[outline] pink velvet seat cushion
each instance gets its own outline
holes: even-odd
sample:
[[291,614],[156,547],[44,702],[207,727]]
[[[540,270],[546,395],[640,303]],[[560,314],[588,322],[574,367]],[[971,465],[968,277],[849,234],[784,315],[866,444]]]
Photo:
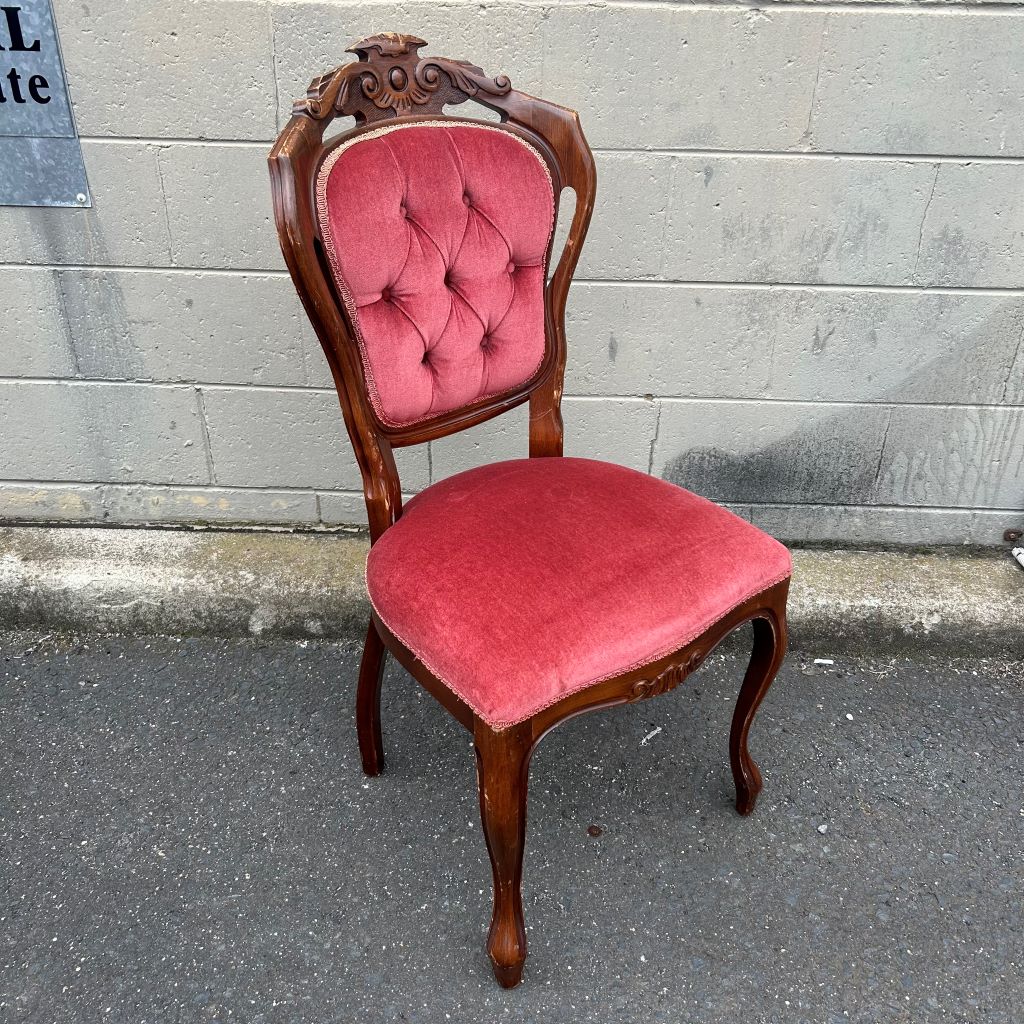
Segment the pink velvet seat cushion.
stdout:
[[483,398],[506,392],[528,381],[540,367],[545,348],[543,299],[546,255],[555,215],[550,172],[539,153],[522,138],[497,126],[428,121],[385,126],[343,143],[328,155],[317,177],[317,202],[321,233],[331,267],[359,344],[369,397],[381,422],[394,426],[434,417]]
[[573,458],[542,458],[502,462],[468,471],[435,484],[411,500],[399,521],[372,546],[366,567],[370,598],[383,623],[443,682],[492,727],[503,730],[575,691],[660,658],[693,639],[739,604],[790,575],[790,555],[783,545],[718,505],[664,481],[612,464]]

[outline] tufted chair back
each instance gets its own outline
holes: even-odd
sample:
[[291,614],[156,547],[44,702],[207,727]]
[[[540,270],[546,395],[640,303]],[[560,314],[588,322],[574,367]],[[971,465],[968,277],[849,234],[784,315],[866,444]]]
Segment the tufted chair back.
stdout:
[[[361,471],[373,541],[402,514],[401,488],[392,449],[440,437],[530,402],[530,456],[562,455],[561,399],[566,355],[564,320],[566,297],[592,213],[596,184],[593,158],[574,111],[514,90],[505,76],[491,78],[469,62],[418,55],[425,42],[413,36],[388,33],[361,40],[350,49],[359,59],[315,78],[275,143],[269,158],[275,219],[286,264],[330,364],[348,430]],[[552,262],[552,239],[562,190],[573,190],[577,200],[563,252]],[[498,113],[501,123],[447,115],[449,106],[474,101]],[[326,130],[337,116],[354,116],[355,128],[325,140]]]
[[360,351],[368,394],[380,421],[389,426],[409,425],[506,392],[528,381],[540,369],[545,349],[544,320],[545,261],[554,221],[552,177],[542,155],[526,140],[495,127],[452,120],[415,122],[385,126],[341,144],[324,161],[317,177],[316,196],[320,232],[334,279],[349,315]]

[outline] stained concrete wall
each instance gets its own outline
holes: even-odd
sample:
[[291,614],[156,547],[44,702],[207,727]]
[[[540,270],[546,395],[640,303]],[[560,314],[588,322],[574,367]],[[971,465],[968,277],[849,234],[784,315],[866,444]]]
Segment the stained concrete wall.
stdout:
[[[597,156],[600,194],[590,239],[570,297],[567,452],[607,458],[662,475],[723,501],[789,540],[995,542],[1024,515],[1024,4],[775,3],[762,6],[652,2],[297,3],[280,0],[136,0],[129,6],[56,0],[55,9],[95,204],[92,210],[0,209],[0,516],[13,520],[339,524],[363,519],[360,486],[323,360],[285,274],[272,223],[265,159],[269,144],[313,74],[338,62],[351,39],[382,29],[415,31],[439,53],[474,59],[523,88],[577,107]],[[520,411],[452,439],[400,453],[408,491],[485,459],[525,453],[525,420]]]

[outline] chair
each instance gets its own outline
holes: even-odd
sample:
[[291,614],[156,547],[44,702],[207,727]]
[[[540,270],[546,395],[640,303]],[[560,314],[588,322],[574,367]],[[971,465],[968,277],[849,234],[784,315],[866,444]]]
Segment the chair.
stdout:
[[[751,722],[784,657],[790,561],[786,548],[723,508],[664,481],[619,466],[563,456],[562,394],[566,352],[564,317],[568,290],[590,220],[596,189],[595,164],[575,112],[511,89],[508,77],[490,78],[469,62],[419,55],[422,39],[388,32],[353,44],[357,60],[314,79],[269,157],[276,224],[287,266],[330,364],[364,486],[371,538],[366,580],[372,609],[357,687],[356,722],[364,772],[375,777],[384,767],[379,700],[385,652],[391,653],[474,737],[483,828],[493,870],[493,912],[487,946],[497,980],[507,988],[519,983],[527,950],[520,890],[525,835],[528,767],[532,750],[547,730],[579,713],[660,695],[676,687],[732,629],[753,620],[754,650],[735,705],[729,746],[739,814],[750,814],[763,782],[746,746]],[[524,404],[529,403],[529,457],[473,469],[432,485],[403,505],[393,449],[436,439]],[[553,236],[560,194],[567,187],[577,199],[566,243],[551,273]],[[444,108],[471,99],[498,113],[499,122],[450,115]],[[355,116],[355,127],[325,142],[323,133],[337,116]]]

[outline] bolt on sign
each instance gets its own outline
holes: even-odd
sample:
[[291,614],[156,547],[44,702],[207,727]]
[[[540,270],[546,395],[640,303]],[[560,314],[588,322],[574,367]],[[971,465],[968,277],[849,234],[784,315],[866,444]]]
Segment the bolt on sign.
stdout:
[[67,88],[54,17],[50,0],[21,0],[5,4],[0,0],[0,205],[84,207],[92,206],[84,164]]

